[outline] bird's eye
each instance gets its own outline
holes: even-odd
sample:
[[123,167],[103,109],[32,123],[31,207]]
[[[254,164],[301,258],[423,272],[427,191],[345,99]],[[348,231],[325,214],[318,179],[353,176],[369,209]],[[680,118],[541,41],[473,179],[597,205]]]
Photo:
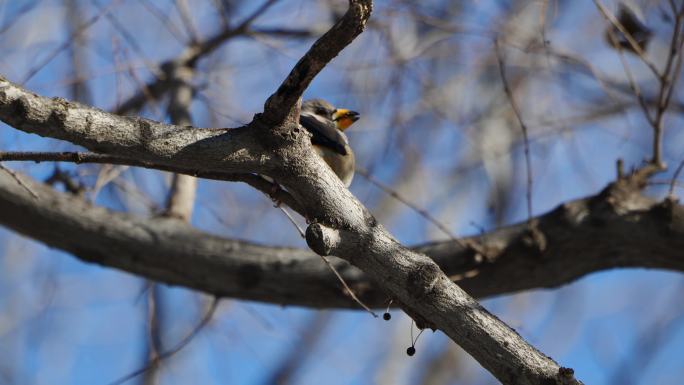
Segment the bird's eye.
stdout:
[[317,110],[316,108],[316,114],[324,116],[326,116],[326,110],[322,108],[318,108]]

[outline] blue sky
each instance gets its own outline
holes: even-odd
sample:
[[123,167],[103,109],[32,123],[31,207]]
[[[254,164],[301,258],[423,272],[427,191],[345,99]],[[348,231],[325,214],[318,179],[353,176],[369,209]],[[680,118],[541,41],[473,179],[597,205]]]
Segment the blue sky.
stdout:
[[[371,29],[344,51],[312,84],[305,96],[321,97],[361,112],[363,118],[348,132],[361,167],[372,169],[375,177],[399,189],[413,150],[421,156],[420,186],[407,193],[415,203],[427,209],[460,236],[495,227],[486,199],[491,182],[481,163],[465,170],[458,180],[447,179],[461,163],[470,159],[479,131],[487,127],[424,113],[415,114],[400,128],[392,126],[392,114],[397,103],[406,111],[417,108],[423,97],[420,78],[429,75],[448,93],[453,80],[472,88],[471,92],[458,91],[453,114],[467,116],[487,97],[482,76],[470,75],[492,43],[480,34],[454,34],[429,54],[460,47],[464,53],[435,70],[421,56],[405,63],[409,73],[397,86],[379,31]],[[146,359],[148,298],[145,281],[129,274],[83,262],[3,229],[0,233],[0,384],[107,384],[140,367]],[[388,323],[360,311],[334,311],[309,355],[298,350],[307,329],[322,313],[300,308],[224,299],[212,321],[188,346],[161,366],[161,384],[262,384],[289,355],[303,354],[292,384],[417,384],[433,358],[454,347],[442,333],[425,332],[418,341],[416,357],[407,357],[404,352],[410,344],[410,320],[397,309]],[[532,291],[486,300],[482,303],[543,352],[574,371],[585,384],[679,384],[684,372],[681,362],[684,344],[684,280],[680,273],[640,269],[599,272],[557,289]],[[611,118],[574,125],[568,135],[534,131],[531,152],[534,177],[534,214],[541,214],[568,200],[596,193],[615,177],[615,160],[621,156],[629,166],[638,165],[650,152],[650,136],[637,109]],[[312,41],[284,42],[247,38],[234,40],[201,63],[197,81],[203,97],[213,100],[211,108],[197,98],[192,109],[195,126],[233,127],[249,121]],[[148,65],[176,56],[183,46],[171,36],[168,28],[137,2],[124,0],[112,10],[135,35],[139,52],[103,18],[88,30],[89,87],[96,107],[109,110],[137,88],[129,72],[149,80]],[[306,247],[296,231],[268,199],[243,185],[201,181],[193,224],[207,232],[269,244]],[[0,74],[18,82],[67,38],[62,1],[42,1],[21,17],[19,12],[33,1],[0,1],[0,25],[12,25],[0,35],[5,54],[0,61]],[[615,54],[593,36],[589,26],[601,25],[598,13],[589,2],[566,7],[548,29],[554,47],[579,54],[609,76],[620,77]],[[571,116],[605,95],[590,77],[560,75],[548,70],[529,86],[541,98],[522,101],[530,116]],[[387,196],[358,176],[350,189],[377,214],[400,241],[410,245],[447,237],[418,215],[404,206],[380,213]],[[160,287],[163,347],[173,347],[201,318],[209,298],[183,288]],[[322,4],[302,0],[282,1],[256,22],[257,26],[329,26]],[[69,97],[70,62],[67,50],[57,55],[25,85],[41,95]],[[0,131],[0,151],[64,151],[78,148],[70,144],[25,134],[3,125]],[[122,182],[135,186],[159,206],[164,200],[169,176],[152,170],[121,170]],[[523,155],[518,146],[507,155],[515,173],[510,193],[514,198],[504,222],[511,223],[526,219]],[[378,0],[373,18],[390,25],[390,36],[410,36],[410,9]],[[98,205],[150,215],[144,200],[126,195],[110,183],[94,199]],[[463,352],[454,354],[459,384],[493,384],[496,380]],[[485,0],[460,16],[459,22],[474,30],[493,26],[502,8]],[[192,11],[203,37],[216,30],[218,21],[209,1],[199,1]],[[671,166],[682,158],[682,134],[674,129],[666,131],[665,157]],[[40,179],[52,173],[52,164],[5,164]],[[86,183],[94,184],[99,167],[61,164],[62,169],[77,171]],[[167,24],[181,26],[169,1],[157,0],[148,2],[171,15]],[[165,120],[163,102],[142,112],[147,117]],[[92,16],[107,1],[85,2],[84,13]],[[237,18],[249,14],[260,2],[238,7]],[[663,197],[663,188],[649,190],[655,197]],[[667,122],[674,128],[681,122],[672,116]],[[638,77],[645,72],[632,60]],[[464,67],[453,73],[449,66]],[[389,140],[389,151],[380,154]]]

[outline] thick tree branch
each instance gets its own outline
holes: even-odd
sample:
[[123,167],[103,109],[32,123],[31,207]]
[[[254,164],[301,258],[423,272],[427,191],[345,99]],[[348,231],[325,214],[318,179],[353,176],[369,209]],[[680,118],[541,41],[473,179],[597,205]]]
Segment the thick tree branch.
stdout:
[[[178,221],[155,218],[146,219],[123,213],[114,213],[91,205],[76,197],[55,191],[22,175],[22,180],[40,196],[36,199],[10,175],[0,173],[0,223],[31,238],[72,253],[84,260],[118,268],[157,281],[188,287],[214,295],[299,306],[357,308],[357,304],[339,291],[339,283],[315,254],[299,249],[262,246],[247,242],[223,239],[199,231]],[[681,255],[684,245],[684,207],[671,200],[657,202],[641,195],[626,184],[619,183],[610,186],[598,195],[565,203],[553,211],[534,219],[546,241],[546,250],[539,250],[530,236],[526,222],[502,228],[470,239],[481,243],[488,254],[486,260],[452,241],[436,242],[413,247],[432,258],[471,295],[481,298],[538,288],[555,288],[592,272],[620,267],[643,267],[684,271],[684,259]],[[365,303],[378,308],[386,306],[388,298],[367,276],[338,258],[333,263]],[[261,278],[248,287],[241,286],[238,278],[245,270],[252,270]],[[85,234],[78,246],[61,244],[74,233]],[[216,272],[217,279],[205,280],[206,271]],[[16,221],[20,219],[28,223],[24,227]],[[183,277],[176,276],[174,271],[183,271]],[[9,209],[16,205],[23,209]],[[120,234],[113,240],[111,234]]]
[[[163,125],[146,120],[118,117],[59,99],[50,100],[27,92],[5,80],[0,81],[0,119],[19,129],[70,141],[95,151],[121,153],[148,161],[190,168],[202,168],[211,171],[259,172],[275,178],[300,202],[306,202],[306,214],[315,221],[309,228],[307,239],[312,247],[323,254],[330,251],[358,266],[423,327],[443,330],[504,384],[577,384],[570,370],[564,369],[523,340],[517,333],[488,312],[449,279],[432,260],[401,245],[373,217],[311,149],[307,134],[297,124],[295,104],[314,76],[361,32],[372,8],[370,0],[350,0],[349,11],[329,32],[316,42],[279,89],[266,103],[264,114],[247,127],[230,130],[202,130]],[[3,210],[12,222],[9,226],[25,232],[28,223],[20,212],[28,208],[14,201]],[[78,249],[86,242],[80,232],[60,241],[62,248]],[[316,236],[325,241],[325,234],[337,235],[343,242],[327,242],[325,248],[317,248]],[[242,276],[247,286],[258,279],[247,270]],[[149,237],[150,228],[135,228],[144,237]],[[204,280],[214,279],[215,271],[207,271]],[[177,280],[181,280],[186,271],[174,271]],[[108,234],[112,240],[121,234]],[[166,228],[162,222],[154,227]]]
[[48,98],[36,95],[0,77],[0,119],[15,128],[42,136],[65,140],[96,152],[124,155],[141,161],[199,170],[226,172],[255,172],[268,173],[267,166],[270,155],[263,146],[258,135],[247,126],[234,129],[202,129],[164,124],[142,118],[122,117],[60,98]]
[[[161,272],[164,280],[192,287],[211,285],[237,284],[237,292],[248,293],[250,288],[268,289],[271,293],[296,288],[299,283],[309,281],[308,277],[294,277],[290,282],[281,282],[287,275],[283,268],[295,266],[301,259],[273,258],[275,268],[267,272],[259,263],[263,250],[253,254],[254,247],[244,243],[234,243],[228,249],[224,240],[206,236],[185,227],[182,233],[177,232],[180,221],[166,220],[134,220],[132,225],[121,216],[116,216],[102,209],[86,210],[81,199],[71,198],[62,204],[48,198],[49,189],[36,185],[31,187],[39,194],[39,202],[48,206],[38,209],[32,199],[15,200],[27,192],[8,177],[3,186],[10,190],[13,198],[0,206],[3,222],[20,232],[33,232],[39,238],[51,237],[52,245],[70,251],[84,259],[126,269],[144,275]],[[368,269],[376,282],[379,278],[376,265],[366,266],[367,261],[374,263],[383,262],[381,277],[396,285],[406,286],[407,294],[394,299],[414,298],[433,310],[426,313],[415,303],[404,304],[405,309],[419,309],[420,313],[411,315],[424,326],[458,328],[469,331],[474,323],[478,339],[469,342],[481,346],[482,334],[493,330],[494,339],[510,347],[502,357],[480,358],[498,361],[488,364],[504,367],[530,367],[526,357],[539,357],[538,353],[472,300],[434,305],[433,296],[445,301],[459,300],[465,294],[449,292],[457,286],[444,282],[445,278],[435,266],[424,260],[414,262],[412,253],[391,239],[378,238],[387,234],[380,226],[376,226],[376,234],[361,240],[354,233],[343,230],[346,241],[341,243],[348,250],[335,249],[339,254],[354,253],[353,261]],[[557,378],[558,370],[544,361],[534,361],[533,374],[516,372],[501,379],[506,383],[515,383],[520,375],[536,377]],[[96,215],[69,222],[76,227],[67,229],[63,218],[64,210],[73,211],[72,215]],[[151,268],[139,262],[152,256],[158,261],[157,266]],[[443,307],[455,309],[441,318],[431,313],[443,311]],[[45,216],[37,223],[30,219],[29,211]],[[319,302],[324,292],[321,285],[314,292]],[[127,233],[105,229],[105,224],[120,229],[128,229]],[[236,258],[222,258],[232,252],[243,262],[236,265]],[[381,251],[380,255],[363,255],[358,252],[365,249],[370,253]],[[148,244],[143,250],[139,242],[131,242],[138,237]],[[203,265],[197,277],[187,273]],[[396,263],[401,267],[402,275],[392,270]],[[69,236],[56,233],[55,229],[68,231]],[[333,284],[330,289],[337,295],[339,289]],[[386,259],[384,252],[391,253],[395,258]],[[310,261],[306,253],[301,252],[304,259]],[[468,350],[479,347],[465,345]],[[494,348],[487,344],[487,352]],[[120,256],[129,254],[129,259]],[[233,293],[218,293],[226,296]],[[431,283],[426,288],[425,281]]]
[[[265,247],[243,241],[227,240],[198,231],[180,220],[162,217],[146,219],[123,213],[115,213],[89,204],[78,197],[58,192],[25,176],[21,179],[38,195],[36,199],[11,176],[0,172],[0,221],[5,226],[49,245],[71,253],[83,260],[117,268],[158,281],[188,287],[221,296],[321,307],[327,306],[325,299],[341,297],[338,283],[317,256],[308,251],[289,248]],[[335,265],[343,274],[350,270],[340,260]],[[309,299],[299,302],[300,294],[309,292]]]
[[[401,303],[403,308],[416,322],[419,328],[440,329],[456,341],[504,384],[578,383],[572,375],[566,378],[564,370],[523,340],[516,332],[486,310],[445,276],[436,264],[428,258],[403,247],[379,226],[369,230],[374,233],[369,238],[360,238],[356,232],[343,229],[333,229],[313,223],[307,230],[307,242],[313,250],[321,254],[331,253],[348,259],[372,276],[384,279],[382,286],[393,294],[393,299]],[[358,255],[358,250],[369,250],[365,255]]]

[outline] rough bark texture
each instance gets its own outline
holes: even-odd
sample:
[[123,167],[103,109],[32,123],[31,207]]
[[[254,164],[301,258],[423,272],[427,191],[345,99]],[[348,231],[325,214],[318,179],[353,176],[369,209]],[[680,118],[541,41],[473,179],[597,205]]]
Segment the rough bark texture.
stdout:
[[97,152],[115,154],[135,159],[151,161],[169,165],[183,165],[190,169],[221,171],[258,171],[268,163],[268,154],[259,143],[258,138],[249,127],[230,129],[201,129],[163,124],[142,118],[118,116],[60,98],[48,98],[36,95],[15,85],[0,76],[0,114],[4,122],[20,130],[42,136],[65,140]]
[[[187,169],[223,172],[259,173],[272,177],[286,188],[313,222],[306,231],[310,247],[321,254],[334,254],[357,266],[421,326],[442,330],[461,346],[502,382],[508,384],[576,384],[571,370],[566,370],[528,344],[514,331],[487,311],[447,277],[433,260],[398,243],[311,150],[308,134],[298,126],[297,101],[315,75],[363,30],[372,8],[371,0],[351,0],[349,9],[343,18],[315,43],[265,105],[265,110],[246,127],[212,130],[166,125],[139,118],[123,118],[61,99],[49,99],[35,95],[4,79],[0,79],[0,119],[20,130],[69,141],[95,151]],[[193,287],[232,279],[245,289],[261,284],[271,285],[256,262],[263,248],[236,241],[229,248],[223,239],[205,236],[202,247],[196,238],[181,238],[177,221],[167,219],[141,220],[121,215],[112,215],[102,209],[87,209],[86,204],[71,198],[61,206],[59,195],[52,195],[46,187],[26,182],[39,198],[21,200],[16,179],[3,179],[2,219],[9,227],[45,240],[52,238],[53,245],[90,260],[144,274],[152,274],[156,269],[138,262],[148,257],[132,245],[130,235],[154,245],[165,256],[167,280]],[[250,251],[255,254],[251,264],[241,263],[241,275],[220,276],[215,269],[207,269],[199,276],[189,277],[183,266],[202,260],[205,267],[245,260]],[[67,237],[55,238],[50,234],[67,223],[61,221],[76,207],[84,217],[71,225],[73,232]],[[28,214],[43,201],[49,202],[40,227],[30,220]],[[535,233],[533,244],[544,250],[547,244]],[[102,245],[86,236],[99,233]],[[192,261],[186,260],[187,254],[178,251],[192,249]],[[176,241],[165,245],[164,238]],[[297,285],[295,279],[285,286]],[[219,259],[227,254],[236,257]]]
[[[430,259],[403,247],[388,234],[342,184],[307,147],[306,136],[297,128],[280,126],[269,141],[260,141],[273,147],[283,161],[273,167],[282,167],[282,173],[271,171],[299,202],[310,202],[304,207],[311,217],[332,228],[342,229],[349,243],[336,254],[359,266],[376,282],[383,282],[382,288],[424,327],[439,328],[456,340],[480,362],[505,383],[541,383],[548,380],[559,382],[559,366],[527,344],[513,331],[478,305],[469,296],[450,281]],[[89,123],[88,137],[80,142],[86,146],[105,142],[111,152],[120,153],[123,148],[142,152],[149,147],[136,145],[124,135],[137,133],[129,119],[115,117],[61,100],[56,101],[31,95],[6,81],[0,86],[0,114],[11,124],[55,137],[65,136],[78,143],[79,136],[72,132],[81,129],[75,115],[91,121],[101,115],[107,124]],[[71,237],[61,237],[54,245],[87,258],[118,267],[134,265],[141,257],[140,249],[133,249],[122,234],[104,234],[103,223],[115,223],[114,218],[102,209],[100,218],[92,218],[88,226],[97,228],[99,233],[107,236],[99,246],[106,245],[106,255],[83,253],[84,232],[74,231]],[[192,140],[205,130],[185,128],[187,145],[180,145],[177,135],[172,142],[161,141],[154,135],[143,136],[145,143],[154,143],[152,154],[169,154],[162,162],[177,162],[191,169],[194,156],[178,157],[178,152],[188,154],[187,147],[194,148]],[[13,223],[7,225],[26,233],[32,225],[21,212],[29,209],[35,202],[22,206],[14,202],[2,211]],[[247,286],[262,282],[257,268],[248,268],[242,270],[237,280]],[[264,135],[258,127],[243,130],[243,136],[234,138],[233,148],[238,147],[237,143],[256,143],[252,136]],[[155,229],[170,231],[161,220],[150,229],[138,224],[131,231],[146,237]],[[195,243],[186,238],[166,254],[166,264],[173,264],[175,250],[182,250]],[[177,281],[196,286],[185,277],[185,269],[167,272]],[[237,151],[225,161],[227,167],[237,164],[247,164],[240,156],[243,152]],[[207,270],[201,280],[210,281],[217,279],[216,270]],[[24,100],[23,109],[8,110],[5,106],[16,104],[16,100]],[[134,257],[127,261],[116,256],[120,250]],[[158,125],[158,132],[168,135],[162,124],[150,123],[146,126]],[[48,234],[59,225],[56,220],[45,230]],[[211,149],[215,136],[199,140],[208,142]],[[122,121],[123,134],[112,121]],[[119,249],[106,242],[118,239]],[[55,115],[51,109],[69,112]],[[77,202],[71,202],[66,207],[78,207]],[[280,137],[286,146],[276,145]],[[163,249],[157,240],[156,248]],[[247,158],[258,158],[250,153]],[[167,238],[182,239],[175,235]],[[37,239],[48,235],[38,234]],[[161,161],[153,155],[153,161]]]
[[366,22],[369,18],[372,10],[372,1],[350,1],[350,5],[345,15],[311,47],[309,51],[303,56],[277,90],[266,102],[263,119],[270,124],[277,124],[284,120],[313,79],[320,71],[364,30]]
[[[118,268],[153,280],[187,287],[220,296],[262,301],[285,305],[320,307],[358,308],[358,304],[342,294],[339,283],[317,256],[307,250],[259,245],[250,242],[220,238],[197,230],[179,221],[160,218],[147,219],[124,213],[117,213],[93,206],[76,197],[54,191],[23,176],[22,181],[41,197],[36,199],[7,173],[0,172],[0,223],[38,241],[67,251],[84,260]],[[417,246],[413,249],[429,256],[470,295],[480,298],[532,289],[557,287],[592,272],[619,267],[645,267],[684,271],[684,207],[670,200],[655,202],[636,193],[627,194],[629,209],[617,212],[605,201],[627,186],[614,185],[597,196],[569,202],[538,218],[540,232],[546,239],[546,249],[541,252],[531,244],[527,224],[519,224],[496,230],[468,240],[478,240],[490,254],[484,259],[451,240]],[[345,279],[366,304],[379,308],[386,306],[389,297],[358,269],[339,259],[332,260]],[[69,242],[71,234],[83,234],[78,244]],[[249,279],[243,279],[245,271],[253,271]],[[207,271],[217,279],[207,279]],[[121,234],[116,239],[109,234]],[[247,286],[241,283],[246,280],[251,283]]]

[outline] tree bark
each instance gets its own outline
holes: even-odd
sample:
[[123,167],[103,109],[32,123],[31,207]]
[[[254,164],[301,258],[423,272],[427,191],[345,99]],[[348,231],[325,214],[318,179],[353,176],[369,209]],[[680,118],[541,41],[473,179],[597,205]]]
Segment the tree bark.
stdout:
[[[386,231],[311,149],[309,136],[298,124],[298,100],[313,78],[364,29],[372,8],[371,0],[351,0],[347,13],[311,47],[274,94],[267,100],[263,114],[257,115],[249,125],[241,128],[210,130],[167,125],[143,119],[120,117],[61,99],[49,99],[30,93],[4,79],[0,79],[0,119],[18,129],[72,142],[92,150],[167,165],[197,170],[265,174],[282,184],[301,205],[312,223],[307,230],[307,241],[312,249],[322,255],[334,254],[357,266],[423,328],[427,327],[444,331],[504,384],[578,384],[571,370],[562,367],[527,343],[513,330],[487,311],[447,277],[433,260],[400,244]],[[122,249],[112,248],[94,258],[109,264],[123,264],[139,267],[140,251],[132,250],[124,243],[125,233],[105,233],[105,223],[118,221],[119,229],[131,224],[122,217],[108,217],[106,221],[96,216],[80,224],[81,230],[54,242],[63,248],[78,251],[93,240],[84,239],[84,228],[95,228]],[[35,203],[15,200],[1,207],[12,228],[26,232],[33,226],[23,214]],[[175,231],[168,221],[158,220],[152,229],[139,221],[129,231],[164,248],[152,235],[155,231]],[[59,224],[60,208],[55,208],[47,218],[54,226],[42,229],[38,235],[47,237]],[[242,272],[242,285],[248,287],[261,279],[256,268]],[[183,270],[167,271],[172,278],[191,283]],[[31,184],[40,202],[48,197],[44,187]],[[206,271],[203,280],[216,280],[216,271]],[[132,259],[124,260],[117,258],[119,250],[132,255]],[[172,264],[180,262],[171,255],[166,260]],[[83,203],[71,201],[69,206],[82,207]],[[99,209],[100,216],[108,214],[106,210]],[[210,255],[195,257],[213,259]]]

